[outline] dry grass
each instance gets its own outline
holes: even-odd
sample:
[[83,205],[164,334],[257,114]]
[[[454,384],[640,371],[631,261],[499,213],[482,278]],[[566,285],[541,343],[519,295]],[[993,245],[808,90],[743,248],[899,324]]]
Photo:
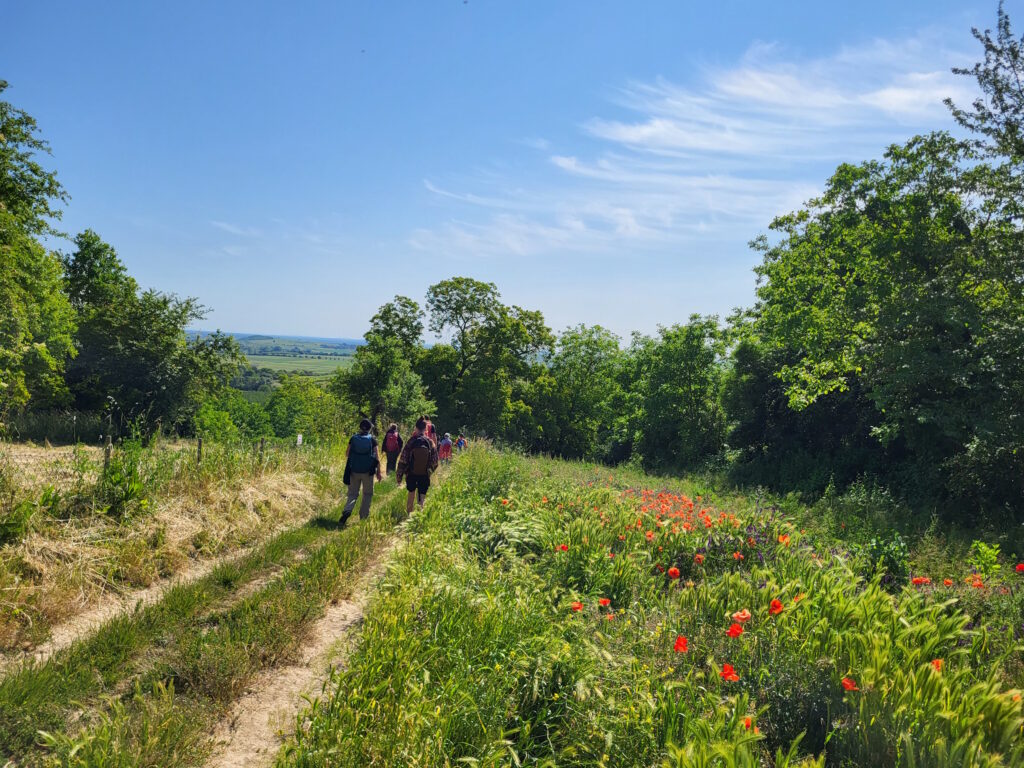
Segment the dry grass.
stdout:
[[[183,575],[201,562],[259,542],[336,504],[335,481],[340,473],[329,456],[282,454],[260,471],[236,460],[198,474],[189,464],[193,459],[191,446],[167,443],[148,450],[153,463],[163,462],[163,472],[148,491],[150,503],[144,512],[119,521],[99,510],[80,507],[74,514],[55,516],[40,510],[34,517],[28,534],[19,542],[0,547],[0,650],[27,649],[44,640],[52,627],[86,610],[105,597],[147,587],[162,579]],[[38,499],[48,485],[67,495],[95,485],[102,461],[102,450],[9,445],[0,446],[0,456],[20,498]]]

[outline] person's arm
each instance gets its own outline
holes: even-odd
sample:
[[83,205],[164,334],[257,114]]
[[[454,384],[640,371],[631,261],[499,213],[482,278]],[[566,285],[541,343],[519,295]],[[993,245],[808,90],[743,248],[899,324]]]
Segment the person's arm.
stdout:
[[431,447],[428,472],[431,474],[437,470],[439,462],[438,453],[437,448],[432,445]]
[[399,482],[404,475],[408,462],[408,443],[400,453],[400,454],[396,470],[396,476]]

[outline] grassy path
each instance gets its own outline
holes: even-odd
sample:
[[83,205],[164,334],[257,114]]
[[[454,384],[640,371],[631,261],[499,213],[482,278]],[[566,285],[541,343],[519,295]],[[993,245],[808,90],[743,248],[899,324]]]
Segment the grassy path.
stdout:
[[355,633],[361,624],[366,606],[380,576],[399,542],[399,537],[395,534],[376,554],[373,562],[361,577],[350,598],[330,605],[313,627],[297,661],[268,671],[255,680],[249,691],[234,703],[228,716],[222,719],[214,735],[215,751],[206,768],[259,768],[272,765],[282,742],[281,736],[290,733],[294,728],[296,716],[307,704],[309,698],[318,695],[333,666],[343,665]]
[[[16,760],[16,765],[196,764],[208,750],[201,733],[243,691],[249,681],[262,670],[291,659],[329,603],[349,595],[352,574],[362,569],[396,520],[404,516],[404,493],[395,487],[379,493],[370,522],[338,530],[321,518],[280,534],[241,558],[220,564],[204,577],[168,588],[157,602],[109,620],[95,633],[53,653],[46,661],[27,664],[0,681],[0,756]],[[106,754],[130,756],[127,762],[109,763]]]

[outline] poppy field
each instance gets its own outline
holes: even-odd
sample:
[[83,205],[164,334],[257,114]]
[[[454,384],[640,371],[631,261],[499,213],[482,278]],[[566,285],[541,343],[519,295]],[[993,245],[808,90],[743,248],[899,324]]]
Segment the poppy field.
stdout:
[[348,664],[299,718],[295,735],[279,755],[279,766],[445,765],[644,766],[1007,766],[1024,764],[1024,710],[1021,702],[1018,632],[999,618],[1020,596],[1013,567],[997,585],[948,582],[922,575],[896,591],[886,591],[878,578],[863,579],[840,541],[818,541],[772,507],[704,498],[633,472],[601,469],[475,448],[460,458],[444,484],[410,523],[408,543],[396,557],[368,614]]

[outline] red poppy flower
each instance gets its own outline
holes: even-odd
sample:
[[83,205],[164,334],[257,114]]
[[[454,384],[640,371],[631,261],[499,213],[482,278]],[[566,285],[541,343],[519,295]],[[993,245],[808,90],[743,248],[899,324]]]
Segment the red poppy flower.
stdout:
[[732,638],[736,638],[743,634],[744,630],[743,626],[737,623],[733,623],[727,631],[727,635]]
[[790,544],[790,536],[787,534],[780,534],[778,538],[779,543],[783,545],[788,547]]
[[732,617],[735,622],[744,623],[751,618],[751,614],[749,610],[744,608],[739,611],[735,612]]
[[719,676],[724,680],[734,682],[740,680],[739,676],[735,671],[732,665],[725,662]]
[[858,691],[860,690],[855,680],[849,677],[843,677],[841,683],[843,688],[847,691]]
[[502,504],[507,506],[510,502],[510,500],[506,498],[503,498],[502,500]]
[[924,576],[919,576],[911,578],[911,583],[916,586],[931,584],[931,578]]
[[653,541],[655,535],[653,531],[647,531],[645,534],[646,539],[649,541]]
[[930,663],[936,672],[941,672],[943,667],[943,659],[939,658],[935,658]]
[[794,597],[793,602],[796,603],[805,598],[805,594],[803,593],[799,593]]
[[678,579],[680,576],[680,572],[678,568],[673,566],[668,569],[668,574],[671,579]]
[[572,611],[577,612],[581,611],[584,607],[582,602],[576,601],[571,604]]
[[784,610],[784,606],[782,602],[777,599],[773,599],[770,604],[769,610],[771,615],[776,615],[780,613]]
[[610,557],[608,558],[613,558],[615,557],[615,553],[613,552],[609,552],[608,556]]
[[1019,573],[1024,573],[1024,563],[1018,563],[1015,568],[1016,572]]
[[558,546],[559,551],[565,552],[569,549],[568,545],[563,543]]
[[944,587],[945,586],[950,588],[953,584],[953,580],[948,578],[947,578],[943,580]]
[[[746,730],[750,730],[753,724],[751,717],[748,716],[744,718],[744,726]],[[756,734],[757,731],[756,726],[754,729]]]
[[699,565],[704,563],[705,559],[705,555],[700,553],[696,553],[694,557],[694,561]]
[[742,560],[744,559],[744,555],[740,552],[739,551],[735,551],[733,555],[734,559],[738,561]]
[[675,641],[674,647],[674,651],[678,653],[684,653],[688,652],[688,640],[685,636],[678,635]]
[[610,621],[614,621],[615,619],[615,614],[613,613],[609,613],[605,615],[605,619]]
[[598,602],[600,606],[605,607],[609,606],[611,601],[609,598],[600,598]]

